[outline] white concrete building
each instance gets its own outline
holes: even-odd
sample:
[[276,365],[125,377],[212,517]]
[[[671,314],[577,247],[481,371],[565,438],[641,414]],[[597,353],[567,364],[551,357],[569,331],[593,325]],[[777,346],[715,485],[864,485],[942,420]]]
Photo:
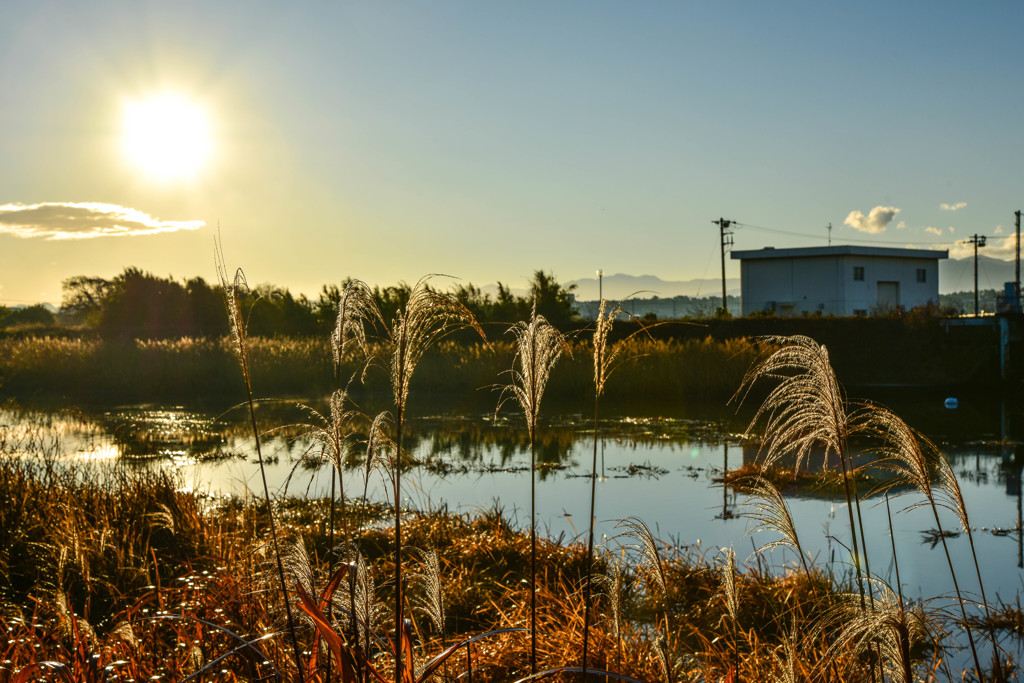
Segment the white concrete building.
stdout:
[[732,251],[732,258],[741,262],[741,295],[743,316],[763,311],[782,316],[803,315],[863,315],[900,309],[906,310],[930,303],[938,303],[938,260],[948,258],[948,251],[852,246],[820,247],[747,250]]

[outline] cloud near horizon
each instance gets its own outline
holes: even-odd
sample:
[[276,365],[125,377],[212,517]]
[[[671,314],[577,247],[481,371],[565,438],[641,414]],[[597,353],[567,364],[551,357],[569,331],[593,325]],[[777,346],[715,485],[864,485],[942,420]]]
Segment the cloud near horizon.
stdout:
[[967,202],[960,202],[955,204],[941,203],[939,206],[940,210],[947,211],[957,211],[967,207]]
[[896,215],[901,212],[901,209],[889,206],[876,206],[866,215],[859,211],[851,211],[843,223],[859,231],[874,234],[878,234],[884,232]]
[[39,238],[47,240],[76,240],[106,237],[129,237],[196,230],[205,226],[205,221],[198,220],[178,221],[160,220],[138,210],[113,204],[93,202],[50,202],[29,205],[21,204],[0,204],[0,234],[6,234],[25,239]]
[[[978,253],[983,256],[1004,260],[1009,260],[1015,257],[1016,251],[1016,235],[1009,235],[999,238],[989,237],[984,247],[979,248]],[[950,258],[973,258],[974,252],[974,246],[968,240],[961,240],[948,245]]]

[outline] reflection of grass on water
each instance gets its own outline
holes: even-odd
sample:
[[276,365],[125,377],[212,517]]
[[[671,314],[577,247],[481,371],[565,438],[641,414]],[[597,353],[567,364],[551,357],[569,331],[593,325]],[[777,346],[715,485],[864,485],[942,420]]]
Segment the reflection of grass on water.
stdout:
[[[182,409],[157,409],[141,407],[102,412],[86,420],[102,433],[109,434],[126,457],[159,458],[183,450],[193,461],[215,460],[233,456],[223,448],[231,439],[245,438],[251,429],[238,409],[219,415]],[[408,452],[421,454],[418,462],[410,459],[408,464],[438,471],[460,469],[475,471],[494,455],[505,467],[528,452],[529,442],[528,432],[515,415],[504,413],[497,419],[486,416],[457,417],[453,416],[411,419],[406,439]],[[718,443],[729,435],[719,425],[703,420],[672,418],[627,418],[605,418],[600,425],[601,438],[628,448],[654,445],[672,450],[682,442]],[[580,416],[558,416],[543,421],[537,435],[538,460],[543,463],[565,463],[571,453],[593,436],[584,430]],[[296,421],[305,417],[294,401],[276,400],[261,403],[258,408],[267,436],[303,445],[307,429]],[[344,463],[346,469],[359,470],[364,464],[360,449],[351,448]],[[357,441],[366,441],[366,430],[355,425],[352,437]],[[312,451],[308,455],[311,463],[320,461]]]
[[123,458],[158,458],[181,454],[200,460],[219,459],[225,438],[202,415],[188,411],[156,410],[121,410],[104,413],[101,420],[117,445]]

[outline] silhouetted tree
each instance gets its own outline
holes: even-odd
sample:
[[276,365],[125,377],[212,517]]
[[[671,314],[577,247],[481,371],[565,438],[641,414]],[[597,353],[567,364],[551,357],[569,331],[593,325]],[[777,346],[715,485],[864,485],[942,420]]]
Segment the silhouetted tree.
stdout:
[[62,300],[60,312],[65,321],[72,324],[94,325],[98,322],[103,303],[112,285],[111,281],[96,276],[75,276],[62,281]]
[[188,336],[205,337],[218,337],[228,334],[228,320],[225,314],[224,297],[219,285],[215,286],[208,284],[201,276],[187,281],[185,287],[189,300],[191,319],[191,329]]
[[103,338],[119,338],[152,339],[185,336],[194,331],[188,294],[183,286],[169,278],[163,279],[131,266],[113,280],[103,300],[97,328]]
[[572,291],[576,288],[575,283],[566,287],[560,285],[553,273],[546,273],[542,270],[536,270],[530,284],[530,301],[536,304],[537,313],[545,318],[553,325],[563,329],[578,321],[578,317],[573,307]]
[[54,313],[41,304],[19,308],[9,308],[0,306],[0,327],[10,327],[26,325],[53,325],[57,322]]
[[289,337],[312,336],[318,332],[318,321],[315,307],[304,294],[297,298],[287,289],[265,284],[257,287],[244,303],[253,305],[248,320],[249,334],[253,336],[284,336]]
[[403,309],[408,301],[412,291],[412,287],[404,282],[400,282],[399,284],[382,288],[378,286],[374,287],[373,292],[373,296],[378,309],[382,317],[386,324],[390,324],[395,317],[398,311]]

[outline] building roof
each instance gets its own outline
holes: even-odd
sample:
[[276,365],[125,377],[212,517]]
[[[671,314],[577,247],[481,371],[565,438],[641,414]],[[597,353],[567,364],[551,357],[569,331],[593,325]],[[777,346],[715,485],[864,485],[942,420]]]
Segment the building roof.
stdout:
[[906,248],[841,245],[836,246],[791,248],[777,249],[773,247],[768,247],[756,250],[738,250],[732,252],[731,259],[738,260],[772,259],[791,258],[843,256],[865,256],[913,259],[948,259],[948,250],[911,249]]

